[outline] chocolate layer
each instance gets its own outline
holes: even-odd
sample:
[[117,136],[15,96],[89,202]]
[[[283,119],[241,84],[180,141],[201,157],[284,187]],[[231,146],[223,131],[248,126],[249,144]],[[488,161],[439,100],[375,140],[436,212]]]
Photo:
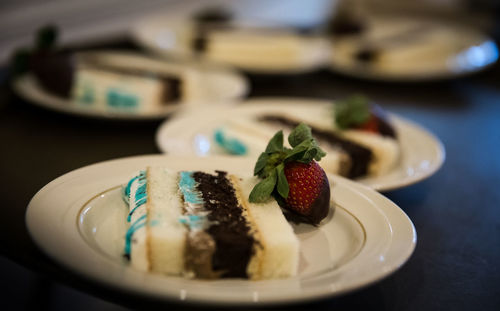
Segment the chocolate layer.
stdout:
[[378,105],[374,103],[370,103],[370,111],[373,115],[374,116],[377,123],[378,131],[382,136],[391,137],[395,139],[397,138],[396,132],[392,125],[389,121],[389,118],[385,110],[383,109]]
[[33,73],[42,87],[51,93],[66,98],[70,98],[70,93],[74,78],[74,67],[75,62],[73,57],[70,53],[46,51],[40,51],[33,54],[30,60],[30,66]]
[[222,272],[221,277],[237,277],[248,278],[246,269],[251,256],[254,240],[250,233],[250,229],[242,213],[243,209],[239,204],[233,187],[227,177],[227,172],[217,171],[217,175],[213,175],[202,172],[194,172],[193,177],[197,184],[196,189],[201,192],[204,203],[204,207],[209,211],[208,218],[213,224],[206,230],[215,241],[216,249],[212,259],[212,270]]
[[[318,141],[326,143],[334,147],[341,148],[351,159],[351,166],[346,176],[352,179],[363,176],[367,174],[369,165],[373,157],[373,153],[368,149],[360,145],[343,138],[331,131],[323,130],[310,125],[312,134]],[[294,128],[300,123],[296,121],[288,119],[285,117],[273,115],[266,115],[259,118],[259,121],[278,123],[289,128]]]

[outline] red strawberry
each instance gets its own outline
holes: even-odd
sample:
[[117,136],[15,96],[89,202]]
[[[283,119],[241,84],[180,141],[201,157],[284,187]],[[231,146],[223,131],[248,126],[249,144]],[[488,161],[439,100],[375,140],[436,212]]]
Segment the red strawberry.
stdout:
[[265,202],[273,196],[282,207],[298,215],[302,220],[316,225],[327,216],[330,205],[330,189],[329,182],[324,171],[317,163],[326,154],[317,144],[312,136],[311,129],[301,122],[288,136],[288,141],[292,149],[283,146],[283,131],[277,132],[269,142],[264,152],[259,156],[254,169],[254,174],[262,179],[252,190],[249,196],[249,201],[255,203]]
[[379,134],[385,136],[396,138],[396,134],[394,129],[390,123],[384,110],[379,106],[373,103],[367,98],[363,96],[357,95],[337,102],[335,106],[335,122],[337,127],[342,130],[349,129],[356,129]]
[[375,133],[379,133],[379,121],[377,117],[373,114],[371,114],[369,118],[363,123],[355,127],[358,129],[369,132]]
[[314,224],[319,223],[328,214],[330,202],[330,188],[328,180],[324,170],[320,167],[318,163],[313,160],[307,164],[299,162],[290,162],[285,164],[284,172],[289,185],[289,192],[288,196],[285,200],[286,204],[285,208],[294,212],[302,216]]

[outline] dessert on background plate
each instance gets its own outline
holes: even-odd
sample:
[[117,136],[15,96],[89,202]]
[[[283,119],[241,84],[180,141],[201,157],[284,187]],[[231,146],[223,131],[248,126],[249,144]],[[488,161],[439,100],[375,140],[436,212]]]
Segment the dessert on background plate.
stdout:
[[243,178],[217,169],[215,173],[200,171],[173,171],[163,167],[149,167],[130,180],[124,189],[123,197],[129,206],[127,220],[129,226],[125,236],[124,252],[133,267],[139,270],[170,275],[206,279],[229,278],[244,278],[256,280],[283,278],[296,276],[299,262],[299,241],[282,213],[280,206],[296,216],[295,220],[318,225],[328,215],[331,206],[329,181],[325,173],[317,163],[325,154],[316,144],[307,125],[301,124],[291,132],[288,141],[293,148],[284,147],[282,131],[276,133],[256,163],[254,174],[259,177]]
[[225,125],[221,125],[227,136],[235,138],[239,137],[250,144],[258,144],[260,140],[271,136],[274,131],[281,129],[288,133],[302,121],[312,128],[312,134],[327,154],[323,162],[324,167],[328,172],[338,174],[353,179],[368,176],[375,176],[385,174],[395,167],[400,157],[400,148],[396,131],[386,113],[377,105],[364,96],[357,95],[331,104],[330,111],[322,109],[311,109],[308,113],[298,110],[290,110],[270,112],[265,112],[245,118],[236,118],[229,120]]
[[[145,117],[162,117],[188,103],[196,103],[218,101],[224,101],[242,96],[246,93],[247,84],[244,78],[228,68],[218,67],[200,63],[177,63],[169,62],[138,53],[122,51],[104,51],[70,52],[58,49],[53,38],[52,43],[37,47],[32,51],[24,55],[25,67],[14,81],[14,88],[21,95],[39,104],[62,111],[98,116]],[[40,35],[47,36],[53,31],[52,37],[56,37],[55,29],[49,28],[42,31]]]
[[314,69],[325,64],[328,53],[328,41],[315,34],[306,33],[302,30],[285,25],[261,21],[244,20],[224,10],[212,9],[198,12],[192,16],[178,20],[166,16],[150,17],[136,24],[132,32],[135,38],[139,43],[152,50],[171,57],[192,58],[201,58],[217,63],[228,64],[247,71],[262,73],[299,72]]
[[423,81],[437,79],[454,78],[483,70],[496,62],[499,56],[498,47],[492,38],[482,31],[462,25],[435,19],[410,16],[389,16],[379,15],[350,17],[345,15],[337,17],[337,23],[333,20],[331,36],[331,49],[328,63],[331,69],[347,75],[369,79],[398,82]]
[[[230,155],[234,157],[257,159],[263,149],[276,131],[282,130],[287,136],[293,126],[303,122],[311,127],[313,135],[327,155],[322,159],[321,165],[327,173],[335,173],[352,178],[378,191],[385,191],[408,186],[429,177],[439,169],[445,158],[445,150],[438,137],[419,125],[394,113],[385,112],[364,97],[356,96],[348,99],[336,101],[341,104],[337,106],[330,100],[295,98],[255,98],[230,107],[218,107],[190,109],[180,112],[159,127],[156,134],[156,144],[161,151],[172,155],[210,157],[221,155]],[[335,115],[344,116],[337,121]]]

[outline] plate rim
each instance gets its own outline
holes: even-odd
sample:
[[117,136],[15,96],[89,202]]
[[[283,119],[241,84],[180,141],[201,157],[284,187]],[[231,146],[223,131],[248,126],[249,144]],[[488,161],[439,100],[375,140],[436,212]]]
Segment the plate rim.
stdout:
[[[185,301],[179,300],[178,295],[161,293],[161,295],[147,290],[139,290],[127,284],[120,284],[114,281],[93,275],[88,275],[74,263],[66,262],[67,258],[60,259],[50,242],[36,235],[48,225],[37,222],[36,203],[44,194],[63,181],[77,174],[81,174],[86,170],[93,169],[103,165],[124,164],[128,161],[142,161],[146,166],[148,161],[160,160],[164,161],[169,156],[157,155],[145,155],[128,157],[109,160],[85,166],[58,177],[47,184],[36,193],[30,201],[25,216],[25,220],[29,234],[39,248],[57,263],[69,269],[81,277],[127,292],[131,291],[145,297],[150,297],[166,301],[175,301],[182,303],[198,304],[202,303],[213,306],[248,305],[258,306],[271,305],[282,305],[297,302],[304,302],[336,296],[373,284],[393,273],[406,263],[414,251],[417,241],[416,229],[407,214],[393,202],[379,193],[367,187],[339,176],[335,176],[336,180],[360,195],[365,195],[377,200],[382,200],[384,205],[377,206],[378,210],[382,206],[386,213],[381,212],[385,218],[390,217],[402,227],[399,239],[391,238],[387,248],[392,249],[399,247],[391,266],[383,271],[377,271],[376,276],[371,278],[367,282],[346,287],[339,291],[335,292],[328,290],[320,292],[309,292],[304,296],[289,297],[285,300],[281,298],[253,301],[249,299],[242,301],[232,301],[211,300],[191,298]],[[77,219],[72,219],[74,226],[73,230],[78,231]],[[62,211],[66,211],[72,207],[68,206]],[[221,156],[222,161],[229,157]],[[80,234],[79,239],[84,240]],[[77,206],[80,211],[81,206]]]
[[[422,174],[408,178],[403,182],[388,182],[381,185],[369,186],[380,192],[385,192],[399,189],[413,185],[431,177],[442,167],[446,159],[446,151],[443,142],[432,132],[425,127],[416,122],[389,111],[388,112],[390,117],[415,129],[421,134],[426,135],[434,143],[437,154],[436,162],[431,169]],[[239,104],[231,107],[231,109],[241,109],[247,105],[263,105],[264,102],[272,103],[274,105],[282,105],[313,104],[324,104],[333,102],[333,100],[318,99],[303,97],[269,97],[255,97],[239,102]],[[192,113],[197,113],[195,110],[187,109],[180,114],[174,115],[172,119],[166,120],[159,125],[155,134],[155,143],[160,152],[168,155],[168,150],[162,145],[162,133],[168,128],[169,124],[178,118],[182,118]],[[357,181],[363,183],[362,179]]]
[[[359,69],[354,66],[338,64],[335,60],[335,44],[331,38],[329,41],[329,54],[326,60],[325,67],[329,70],[353,78],[390,83],[421,83],[433,81],[445,81],[475,74],[485,71],[494,66],[500,59],[498,55],[495,60],[483,66],[457,72],[450,70],[443,70],[421,73],[423,74],[393,74],[382,71],[375,70],[375,71]],[[480,39],[481,43],[490,42],[495,45],[496,49],[500,49],[497,43],[489,34],[477,28],[466,27],[455,22],[444,22],[431,18],[414,17],[410,20],[429,22],[445,28],[450,28],[462,30],[466,30],[468,33],[472,33]]]

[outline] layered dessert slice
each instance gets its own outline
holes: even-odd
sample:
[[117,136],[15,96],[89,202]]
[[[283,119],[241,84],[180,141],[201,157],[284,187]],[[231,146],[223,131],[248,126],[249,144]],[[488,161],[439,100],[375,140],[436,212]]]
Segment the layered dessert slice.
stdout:
[[[356,107],[358,99],[350,99],[347,107],[340,102],[334,105],[325,105],[311,108],[299,107],[288,109],[267,108],[260,112],[245,116],[230,119],[222,127],[227,137],[238,138],[247,147],[249,155],[256,156],[254,150],[261,150],[276,131],[281,130],[287,135],[302,122],[309,126],[314,137],[327,154],[322,161],[323,168],[328,172],[338,174],[353,179],[372,175],[376,176],[389,172],[398,162],[400,155],[400,146],[397,138],[397,134],[389,119],[378,106],[368,106],[360,108]],[[361,121],[353,124],[352,119]]]
[[194,52],[205,56],[212,61],[226,63],[244,68],[251,68],[263,70],[268,69],[286,69],[297,63],[314,64],[324,56],[325,43],[312,36],[305,36],[301,30],[281,25],[260,23],[235,19],[229,12],[213,10],[209,12],[205,12],[194,17],[188,28],[188,41],[191,48]]
[[124,194],[129,206],[129,215],[127,220],[130,224],[125,240],[125,255],[130,258],[131,265],[140,270],[188,277],[209,279],[222,278],[246,278],[254,280],[290,277],[296,275],[298,264],[299,242],[275,201],[260,203],[249,203],[248,198],[251,190],[258,181],[256,177],[242,178],[220,171],[213,172],[191,171],[174,172],[163,167],[149,167],[131,180],[125,188]]
[[[79,56],[75,67],[74,80],[70,94],[75,102],[84,106],[91,106],[96,109],[114,111],[148,112],[158,110],[162,105],[177,103],[185,96],[186,78],[183,73],[169,73],[146,69],[131,65],[127,66],[110,58],[102,58],[90,55]],[[129,59],[132,63],[139,60]],[[127,61],[125,56],[122,61]]]
[[156,111],[165,105],[178,103],[189,99],[192,91],[192,84],[197,77],[187,70],[180,70],[177,65],[169,65],[138,54],[115,52],[86,52],[76,53],[61,49],[56,46],[57,36],[57,29],[49,26],[39,30],[36,41],[37,45],[33,51],[17,55],[20,60],[16,70],[23,73],[29,70],[36,77],[36,82],[51,94],[70,100],[81,107],[89,107],[93,109],[114,112],[149,112]]

